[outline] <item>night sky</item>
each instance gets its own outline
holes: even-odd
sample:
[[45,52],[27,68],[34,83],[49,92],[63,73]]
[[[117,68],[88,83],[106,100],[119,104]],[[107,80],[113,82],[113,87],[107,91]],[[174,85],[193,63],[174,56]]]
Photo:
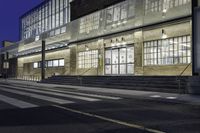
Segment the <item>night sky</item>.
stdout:
[[15,41],[13,42],[19,41],[19,17],[24,14],[24,13],[37,5],[43,1],[45,0],[1,0],[0,5],[0,45],[3,40]]

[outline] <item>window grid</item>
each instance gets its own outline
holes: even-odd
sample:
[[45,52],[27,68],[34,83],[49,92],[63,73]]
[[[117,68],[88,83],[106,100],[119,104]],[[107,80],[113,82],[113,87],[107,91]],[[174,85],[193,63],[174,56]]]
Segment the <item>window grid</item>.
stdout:
[[98,13],[94,13],[90,15],[86,16],[82,18],[81,17],[80,24],[80,33],[89,33],[90,31],[98,29],[100,24],[100,12],[96,12]]
[[90,51],[79,52],[78,55],[78,67],[83,69],[86,68],[97,68],[98,66],[98,50],[92,50]]
[[[65,63],[64,59],[56,59],[52,60],[49,60],[45,61],[45,68],[61,67],[62,67],[66,66],[64,65]],[[41,68],[41,61],[37,62],[34,62],[33,64],[33,68]]]
[[191,39],[189,35],[187,36],[183,36],[165,39],[163,40],[156,40],[152,41],[144,42],[144,65],[164,65],[183,64],[187,64],[191,62]]
[[22,32],[21,30],[22,39],[26,39],[33,36],[37,36],[44,32],[48,31],[52,29],[57,28],[67,23],[68,23],[69,19],[69,13],[68,15],[69,9],[69,5],[68,7],[69,2],[68,1],[70,0],[50,0],[45,3],[45,4],[38,8],[33,11],[26,16],[22,18],[21,22],[22,26],[21,24]]
[[[107,19],[106,23],[109,24],[118,23],[120,21],[126,20],[128,17],[134,17],[135,14],[134,9],[135,11],[134,7],[135,9],[135,4],[134,2],[130,2],[127,1],[120,3],[116,5],[110,7],[106,9],[106,21]],[[134,5],[129,5],[132,4]],[[130,13],[129,11],[130,9]],[[128,15],[129,13],[129,16]]]
[[168,10],[169,9],[180,6],[182,6],[191,2],[191,0],[146,0],[145,3],[145,14],[147,14],[153,12],[160,12],[164,9]]

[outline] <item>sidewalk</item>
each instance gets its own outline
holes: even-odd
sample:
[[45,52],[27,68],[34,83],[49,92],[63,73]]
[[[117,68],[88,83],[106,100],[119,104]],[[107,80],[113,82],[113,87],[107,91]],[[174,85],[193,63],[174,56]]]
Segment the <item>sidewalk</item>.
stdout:
[[96,87],[91,87],[77,86],[67,85],[49,84],[40,83],[29,81],[17,80],[11,79],[3,80],[5,79],[0,79],[0,84],[3,83],[13,83],[27,85],[37,86],[41,87],[56,88],[54,87],[73,89],[84,91],[101,93],[110,94],[121,95],[125,95],[139,98],[148,99],[153,99],[166,100],[172,102],[187,104],[194,105],[200,105],[200,95],[181,94],[173,93],[152,92],[148,91],[127,90],[119,89],[104,88]]

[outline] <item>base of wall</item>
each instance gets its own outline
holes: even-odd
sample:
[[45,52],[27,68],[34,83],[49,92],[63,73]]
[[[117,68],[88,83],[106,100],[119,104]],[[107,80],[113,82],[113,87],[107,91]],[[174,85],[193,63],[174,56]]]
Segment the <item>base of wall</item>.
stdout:
[[189,95],[190,94],[200,94],[200,76],[193,76],[189,78],[188,81],[187,86]]

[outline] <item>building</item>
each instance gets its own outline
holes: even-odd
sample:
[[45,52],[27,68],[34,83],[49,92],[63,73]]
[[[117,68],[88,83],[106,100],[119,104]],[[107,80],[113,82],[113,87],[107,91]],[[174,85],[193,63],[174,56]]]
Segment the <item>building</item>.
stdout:
[[[21,24],[21,40],[11,47],[1,48],[1,54],[4,55],[8,54],[8,61],[16,60],[15,68],[11,67],[16,72],[10,76],[22,79],[41,80],[41,62],[42,40],[45,40],[46,45],[45,60],[45,69],[46,77],[50,77],[53,75],[86,75],[101,76],[99,75],[111,76],[115,75],[122,76],[153,76],[158,75],[163,76],[192,75],[192,8],[192,0],[108,0],[106,3],[105,0],[99,0],[95,2],[91,0],[88,4],[86,0],[46,0],[39,5],[25,14],[20,18]],[[85,2],[88,6],[82,6]],[[80,11],[76,8],[80,6]],[[104,4],[103,6],[97,6]]]

